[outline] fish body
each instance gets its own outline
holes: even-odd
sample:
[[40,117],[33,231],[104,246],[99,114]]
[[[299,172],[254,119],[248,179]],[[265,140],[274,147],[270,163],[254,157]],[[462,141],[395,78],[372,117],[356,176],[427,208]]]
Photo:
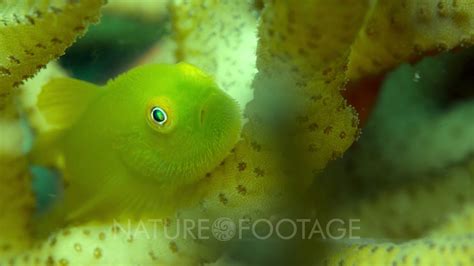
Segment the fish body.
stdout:
[[140,215],[144,212],[163,214],[190,201],[200,193],[197,184],[226,157],[239,138],[241,126],[239,108],[236,102],[218,88],[212,78],[193,66],[183,63],[173,65],[148,65],[138,67],[110,81],[103,88],[83,81],[66,78],[53,80],[45,86],[38,99],[38,109],[55,128],[44,144],[40,135],[37,149],[33,150],[33,158],[45,158],[50,154],[58,154],[63,158],[66,187],[63,200],[58,201],[52,212],[60,223],[79,221],[97,217],[118,218],[124,215]]

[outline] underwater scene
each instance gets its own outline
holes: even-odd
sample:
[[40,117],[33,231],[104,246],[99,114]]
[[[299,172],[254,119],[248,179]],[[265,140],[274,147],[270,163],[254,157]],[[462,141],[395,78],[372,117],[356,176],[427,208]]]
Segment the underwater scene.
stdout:
[[231,266],[263,265],[392,266],[474,266],[474,0],[60,0],[0,0],[0,265],[188,265]]

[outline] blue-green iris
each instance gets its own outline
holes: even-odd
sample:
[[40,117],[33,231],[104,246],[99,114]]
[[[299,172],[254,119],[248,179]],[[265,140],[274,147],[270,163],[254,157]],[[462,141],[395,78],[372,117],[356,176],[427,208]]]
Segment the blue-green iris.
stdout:
[[154,121],[159,124],[162,125],[167,121],[167,115],[165,111],[162,108],[158,107],[154,107],[151,112],[151,116]]

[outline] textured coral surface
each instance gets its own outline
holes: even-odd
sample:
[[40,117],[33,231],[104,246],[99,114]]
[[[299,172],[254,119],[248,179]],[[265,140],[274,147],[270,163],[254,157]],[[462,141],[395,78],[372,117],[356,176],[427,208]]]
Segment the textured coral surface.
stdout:
[[[31,244],[31,239],[29,235],[29,224],[34,205],[29,174],[26,165],[26,161],[23,155],[23,141],[26,137],[23,127],[19,121],[19,115],[14,98],[17,94],[16,87],[34,74],[52,59],[59,57],[78,35],[82,34],[89,23],[97,21],[101,1],[83,1],[79,3],[68,3],[61,1],[1,1],[0,6],[1,14],[0,37],[0,107],[1,135],[2,143],[12,139],[14,143],[9,146],[2,146],[0,158],[0,193],[1,197],[0,204],[0,227],[2,231],[0,238],[0,251],[2,258],[20,251]],[[23,137],[21,141],[15,141],[19,136]]]
[[[145,59],[144,63],[162,60],[191,62],[213,75],[220,86],[239,102],[246,120],[241,139],[226,159],[194,186],[202,192],[203,197],[168,217],[161,217],[167,222],[156,225],[148,221],[149,217],[134,217],[131,222],[143,234],[128,234],[114,221],[92,221],[82,224],[73,224],[54,232],[46,239],[32,239],[29,231],[34,204],[24,151],[25,134],[20,119],[24,113],[30,114],[31,124],[38,132],[48,129],[35,110],[34,101],[43,78],[64,74],[52,67],[22,87],[22,111],[18,111],[16,87],[61,54],[99,15],[101,1],[84,0],[80,1],[5,1],[0,3],[0,106],[1,113],[0,168],[0,261],[20,264],[81,265],[103,264],[188,265],[211,263],[232,264],[222,255],[233,243],[214,240],[168,239],[165,232],[176,232],[179,218],[204,218],[212,220],[220,217],[258,219],[284,217],[303,213],[323,219],[335,217],[360,218],[362,239],[287,243],[283,245],[284,252],[270,252],[269,257],[332,265],[474,265],[473,214],[473,167],[469,135],[472,105],[460,103],[447,112],[437,103],[429,102],[435,90],[449,91],[454,89],[445,69],[455,70],[467,56],[457,59],[427,60],[416,66],[403,66],[386,80],[397,79],[397,75],[412,75],[416,81],[402,81],[397,87],[384,90],[359,142],[345,154],[347,149],[358,139],[360,131],[357,113],[340,93],[357,88],[365,95],[364,89],[353,85],[362,80],[378,79],[402,63],[415,61],[427,55],[472,45],[474,4],[471,0],[362,1],[358,0],[248,1],[212,0],[172,1],[170,8],[173,35],[166,39],[165,50],[158,57]],[[399,112],[395,96],[403,102],[406,115],[400,118],[392,115]],[[454,128],[459,135],[448,145],[443,144]],[[247,242],[247,254],[255,246]],[[128,217],[116,217],[126,223]],[[343,159],[326,165],[346,154]]]

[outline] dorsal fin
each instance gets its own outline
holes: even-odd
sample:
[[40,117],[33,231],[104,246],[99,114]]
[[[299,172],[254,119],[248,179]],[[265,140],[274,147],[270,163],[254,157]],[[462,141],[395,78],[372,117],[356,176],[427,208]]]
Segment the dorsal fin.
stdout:
[[92,101],[101,93],[102,89],[96,85],[80,80],[69,78],[58,78],[52,80],[43,87],[38,99],[37,106],[41,113],[45,118],[48,123],[58,129],[65,129],[71,126],[81,115],[87,108],[90,102]]

